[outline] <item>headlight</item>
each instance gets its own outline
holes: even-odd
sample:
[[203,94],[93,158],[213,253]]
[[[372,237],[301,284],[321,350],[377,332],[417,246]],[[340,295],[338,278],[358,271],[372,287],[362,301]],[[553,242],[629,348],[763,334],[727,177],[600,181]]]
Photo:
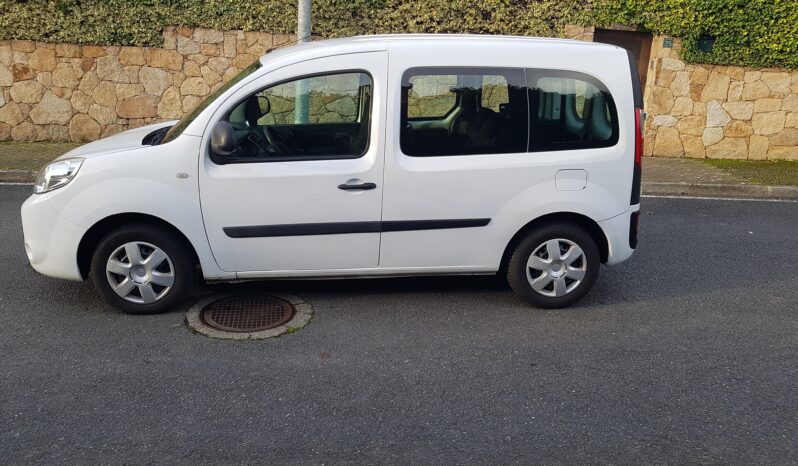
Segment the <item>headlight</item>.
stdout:
[[37,177],[34,187],[34,193],[40,194],[60,188],[69,183],[76,175],[83,162],[83,158],[73,158],[69,159],[64,159],[53,162],[47,165],[41,169]]

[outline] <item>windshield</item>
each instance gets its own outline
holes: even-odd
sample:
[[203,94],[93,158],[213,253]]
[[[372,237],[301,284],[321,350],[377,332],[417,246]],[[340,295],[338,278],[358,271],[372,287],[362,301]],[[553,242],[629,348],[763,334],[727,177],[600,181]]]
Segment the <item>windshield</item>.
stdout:
[[260,60],[256,60],[237,75],[231,79],[217,90],[206,97],[203,101],[199,103],[195,109],[181,119],[174,125],[169,130],[161,141],[162,144],[169,142],[179,136],[192,121],[209,105],[220,95],[229,89],[244,78],[252,73],[256,70],[261,67]]

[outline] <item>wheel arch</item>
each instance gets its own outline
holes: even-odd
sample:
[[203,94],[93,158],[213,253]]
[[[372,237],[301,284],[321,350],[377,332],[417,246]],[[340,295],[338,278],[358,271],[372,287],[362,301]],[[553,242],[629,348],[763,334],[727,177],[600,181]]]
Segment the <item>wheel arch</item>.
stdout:
[[84,280],[88,278],[91,265],[92,256],[96,248],[104,236],[113,229],[125,224],[140,223],[158,225],[170,231],[187,246],[192,255],[195,265],[202,267],[198,254],[190,240],[177,228],[169,222],[152,215],[134,212],[128,212],[111,215],[98,221],[88,229],[79,242],[77,253],[77,261],[79,272]]
[[503,253],[500,265],[500,270],[506,270],[510,258],[517,245],[532,231],[545,225],[557,223],[565,223],[574,225],[586,231],[595,241],[599,249],[601,259],[601,263],[606,263],[609,255],[609,241],[604,232],[597,222],[585,215],[572,212],[556,212],[540,216],[530,221],[516,232],[506,246]]

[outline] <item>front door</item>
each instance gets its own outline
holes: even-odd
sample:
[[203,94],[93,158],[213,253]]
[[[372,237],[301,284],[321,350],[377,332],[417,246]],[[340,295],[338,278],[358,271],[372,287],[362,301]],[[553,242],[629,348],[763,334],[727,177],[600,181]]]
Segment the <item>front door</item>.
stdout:
[[371,52],[311,60],[275,70],[243,88],[223,105],[210,122],[209,129],[218,121],[228,121],[243,142],[226,164],[216,164],[210,156],[206,135],[200,173],[200,187],[202,210],[207,234],[214,257],[223,270],[239,272],[242,276],[278,274],[282,271],[322,271],[370,268],[378,266],[382,191],[385,90],[387,79],[387,52]]

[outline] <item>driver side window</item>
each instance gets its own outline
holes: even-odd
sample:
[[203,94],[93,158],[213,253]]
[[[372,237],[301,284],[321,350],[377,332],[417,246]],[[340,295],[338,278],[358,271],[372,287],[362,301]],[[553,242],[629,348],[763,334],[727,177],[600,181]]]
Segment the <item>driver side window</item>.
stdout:
[[302,160],[353,158],[362,156],[368,148],[371,105],[372,80],[368,74],[361,72],[346,72],[313,76],[281,83],[262,90],[241,102],[230,113],[228,119],[240,144],[230,160],[244,162],[255,161]]

